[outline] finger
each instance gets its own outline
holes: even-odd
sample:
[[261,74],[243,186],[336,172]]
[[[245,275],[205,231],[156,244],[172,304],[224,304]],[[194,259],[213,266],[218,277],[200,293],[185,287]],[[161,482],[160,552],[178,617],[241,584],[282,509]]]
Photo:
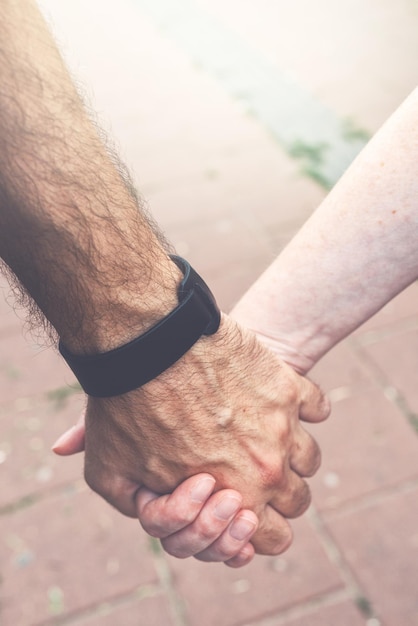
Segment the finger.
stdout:
[[269,505],[275,509],[278,513],[287,518],[294,518],[303,514],[309,506],[311,501],[311,493],[307,482],[289,468],[284,478],[281,482],[274,494],[269,501]]
[[[239,493],[229,489],[218,492],[212,496],[203,508],[193,523],[180,531],[163,539],[161,543],[166,551],[170,554],[179,558],[184,558],[198,554],[205,550],[220,537],[227,528],[234,517],[241,508],[242,504],[242,499]],[[231,553],[226,553],[224,558],[229,558],[235,555],[243,546],[246,541],[241,541]],[[256,516],[254,521],[255,526],[257,522]],[[252,516],[252,512],[247,512]]]
[[301,397],[299,412],[300,419],[310,422],[319,422],[323,421],[329,417],[331,409],[330,401],[325,394],[321,391],[319,387],[306,378],[302,377],[299,377],[299,381]]
[[259,525],[256,532],[252,537],[251,542],[254,547],[256,553],[267,555],[278,555],[285,551],[290,545],[292,541],[292,530],[287,520],[272,507],[267,504],[262,511],[256,511],[259,521]]
[[59,455],[65,456],[70,455],[84,451],[85,445],[85,413],[83,412],[76,424],[69,429],[58,438],[52,447],[53,452]]
[[147,489],[143,488],[138,491],[136,496],[137,516],[142,526],[148,534],[160,538],[166,537],[186,527],[195,520],[207,499],[212,493],[215,486],[215,479],[208,474],[199,474],[184,481],[170,494],[161,496]]
[[290,452],[289,459],[290,466],[292,470],[302,477],[308,477],[313,476],[320,467],[321,459],[321,451],[316,441],[305,429],[298,425],[295,433],[293,446]]
[[225,565],[232,568],[239,568],[245,566],[251,562],[255,555],[255,551],[253,545],[249,542],[236,556],[229,560],[225,561]]
[[200,553],[195,554],[196,559],[206,562],[221,561],[227,562],[236,559],[231,566],[238,567],[244,565],[248,560],[249,552],[254,553],[254,549],[242,552],[256,530],[258,525],[258,520],[256,515],[250,510],[241,510],[235,517],[220,537]]

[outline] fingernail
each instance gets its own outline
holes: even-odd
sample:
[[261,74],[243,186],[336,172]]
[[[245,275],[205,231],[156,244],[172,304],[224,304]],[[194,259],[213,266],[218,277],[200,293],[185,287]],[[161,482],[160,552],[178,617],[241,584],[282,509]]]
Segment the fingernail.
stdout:
[[52,446],[51,448],[53,451],[57,448],[58,448],[63,444],[68,443],[66,442],[70,439],[73,432],[76,427],[77,426],[72,426],[72,427],[62,434],[55,442]]
[[215,483],[215,479],[209,477],[205,477],[200,480],[193,488],[191,492],[191,500],[195,502],[200,503],[204,502],[211,493],[214,487]]
[[241,506],[241,500],[234,497],[229,496],[224,498],[219,502],[215,508],[214,512],[215,516],[222,520],[228,520]]
[[244,517],[240,517],[238,520],[234,521],[230,528],[229,532],[232,537],[238,541],[242,541],[246,539],[254,530],[256,526],[256,522],[253,520]]

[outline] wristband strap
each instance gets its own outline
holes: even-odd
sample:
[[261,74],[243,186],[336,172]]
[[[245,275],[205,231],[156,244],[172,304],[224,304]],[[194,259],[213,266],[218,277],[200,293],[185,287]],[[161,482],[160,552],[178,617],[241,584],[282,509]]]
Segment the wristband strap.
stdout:
[[113,350],[95,355],[74,355],[59,341],[59,351],[74,373],[86,393],[96,397],[109,397],[127,393],[149,382],[171,366],[185,354],[201,336],[214,334],[219,329],[220,319],[220,312],[213,295],[204,281],[193,269],[187,261],[177,256],[169,256],[183,272],[184,277],[178,288],[179,305],[175,309],[142,335],[128,343]]

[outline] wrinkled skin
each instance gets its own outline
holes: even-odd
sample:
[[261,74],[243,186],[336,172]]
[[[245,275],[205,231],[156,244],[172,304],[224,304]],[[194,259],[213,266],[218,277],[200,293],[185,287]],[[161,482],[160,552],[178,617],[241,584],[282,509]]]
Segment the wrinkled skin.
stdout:
[[[215,478],[214,490],[231,489],[230,496],[239,500],[236,511],[223,521],[223,527],[241,507],[254,528],[251,543],[257,553],[278,555],[291,543],[291,530],[285,518],[296,517],[305,511],[310,501],[310,492],[303,477],[311,476],[321,463],[318,446],[301,425],[300,420],[315,422],[325,419],[329,412],[329,404],[317,387],[294,371],[257,342],[254,335],[241,329],[224,315],[220,331],[214,336],[201,339],[177,364],[143,387],[122,396],[108,399],[89,398],[86,412],[85,455],[85,476],[89,485],[124,514],[137,517],[154,498],[153,492],[158,494],[171,493],[182,481],[204,471]],[[156,520],[141,520],[146,530],[155,536],[167,537],[167,530],[178,532],[185,520],[179,518],[169,530]],[[187,557],[191,551],[177,545],[170,552]],[[221,495],[215,493],[205,506],[214,508]],[[83,441],[79,431],[73,430],[73,439]],[[209,560],[211,554],[202,554],[203,560]],[[213,539],[212,534],[206,530],[207,540]],[[196,542],[195,549],[200,550],[202,543]],[[248,515],[251,510],[259,520]],[[164,546],[170,551],[170,540]]]

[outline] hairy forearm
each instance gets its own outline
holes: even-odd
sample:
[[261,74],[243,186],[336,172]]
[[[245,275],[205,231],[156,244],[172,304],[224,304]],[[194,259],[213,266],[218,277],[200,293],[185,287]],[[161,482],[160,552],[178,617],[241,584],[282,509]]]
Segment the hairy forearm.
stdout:
[[326,199],[282,253],[245,295],[234,310],[234,317],[252,329],[283,358],[301,372],[306,372],[327,351],[377,311],[418,276],[418,179],[417,174],[418,152],[418,89],[407,100],[389,120],[359,156]]
[[175,287],[179,272],[169,259],[155,231],[151,228],[125,175],[105,145],[85,109],[38,9],[31,0],[1,0],[0,9],[0,255],[68,346],[75,351],[84,352],[109,349],[135,336],[171,309],[176,302]]

